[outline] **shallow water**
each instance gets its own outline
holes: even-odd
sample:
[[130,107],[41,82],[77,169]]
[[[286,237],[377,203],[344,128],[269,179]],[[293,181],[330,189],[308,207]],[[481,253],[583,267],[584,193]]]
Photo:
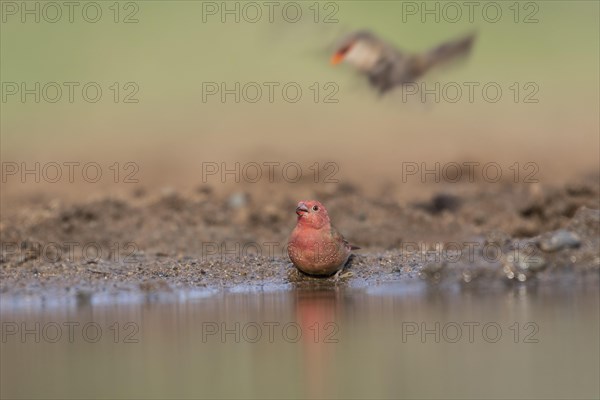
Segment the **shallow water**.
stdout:
[[1,398],[139,397],[144,398],[186,397],[249,398],[333,397],[348,398],[598,398],[600,394],[599,296],[598,279],[547,285],[534,285],[492,290],[441,289],[420,283],[398,283],[356,288],[325,287],[316,290],[282,287],[241,287],[225,291],[210,290],[190,293],[113,299],[101,295],[70,304],[41,303],[24,299],[2,299]]

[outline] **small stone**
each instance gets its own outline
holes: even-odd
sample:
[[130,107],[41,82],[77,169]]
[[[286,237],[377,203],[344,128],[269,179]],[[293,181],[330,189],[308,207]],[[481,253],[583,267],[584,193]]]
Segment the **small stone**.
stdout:
[[518,269],[525,271],[529,271],[536,272],[544,268],[546,263],[545,259],[541,256],[537,255],[532,255],[522,251],[515,251],[515,254],[509,255],[508,260],[514,264]]
[[430,262],[424,266],[420,272],[420,278],[433,282],[439,282],[442,277],[442,273],[446,266],[446,262]]
[[543,251],[550,252],[557,251],[566,248],[575,248],[580,246],[581,242],[579,236],[572,232],[562,229],[554,232],[550,233],[550,235],[542,238],[539,242],[539,246]]
[[512,279],[516,278],[518,281],[523,282],[546,267],[546,261],[542,256],[533,254],[527,251],[521,250],[515,250],[506,256],[503,267],[503,272],[508,279]]
[[247,205],[248,201],[246,194],[242,192],[237,192],[228,197],[228,206],[233,209],[239,209],[244,207]]
[[467,283],[471,282],[472,278],[473,278],[470,272],[468,271],[463,271],[462,276],[463,276],[463,280],[466,284]]

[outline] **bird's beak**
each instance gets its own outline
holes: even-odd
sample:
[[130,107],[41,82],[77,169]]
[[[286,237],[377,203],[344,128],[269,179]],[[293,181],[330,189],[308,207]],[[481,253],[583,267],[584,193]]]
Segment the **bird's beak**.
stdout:
[[336,65],[342,62],[344,58],[344,54],[339,52],[337,52],[331,57],[330,61],[332,65]]
[[296,214],[299,216],[303,215],[303,213],[307,213],[309,210],[307,206],[303,203],[299,203],[298,207],[296,209]]

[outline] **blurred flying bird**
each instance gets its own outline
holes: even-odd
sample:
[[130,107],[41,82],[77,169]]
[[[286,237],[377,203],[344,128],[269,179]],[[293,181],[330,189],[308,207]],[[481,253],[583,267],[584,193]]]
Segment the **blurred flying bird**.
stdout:
[[409,54],[395,48],[369,31],[355,31],[344,38],[331,58],[331,63],[335,65],[344,62],[349,63],[367,76],[371,85],[382,94],[398,86],[415,81],[433,67],[465,56],[469,54],[475,38],[474,33],[459,39],[446,42],[426,52],[417,54]]
[[301,271],[309,275],[328,276],[340,271],[347,262],[351,254],[351,250],[359,248],[349,244],[339,232],[332,226],[326,209],[319,201],[300,201],[296,207],[297,224],[291,234],[288,244],[288,255],[295,266]]

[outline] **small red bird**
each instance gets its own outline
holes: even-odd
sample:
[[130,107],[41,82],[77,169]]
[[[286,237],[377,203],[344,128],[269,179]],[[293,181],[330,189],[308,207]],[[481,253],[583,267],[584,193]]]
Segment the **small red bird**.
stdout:
[[295,266],[301,271],[309,275],[328,276],[340,271],[348,260],[351,254],[351,250],[360,248],[349,244],[339,232],[332,226],[326,209],[320,202],[312,200],[299,202],[296,209],[297,219],[297,224],[291,234],[288,244],[288,255]]

